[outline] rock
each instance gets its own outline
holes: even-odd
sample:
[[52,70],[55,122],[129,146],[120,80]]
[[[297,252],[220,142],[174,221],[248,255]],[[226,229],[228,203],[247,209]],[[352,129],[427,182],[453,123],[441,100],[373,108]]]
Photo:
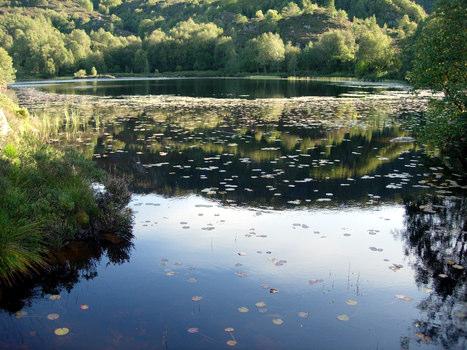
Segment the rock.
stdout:
[[0,111],[0,137],[2,136],[6,136],[10,131],[11,129],[8,122],[3,110],[1,108]]

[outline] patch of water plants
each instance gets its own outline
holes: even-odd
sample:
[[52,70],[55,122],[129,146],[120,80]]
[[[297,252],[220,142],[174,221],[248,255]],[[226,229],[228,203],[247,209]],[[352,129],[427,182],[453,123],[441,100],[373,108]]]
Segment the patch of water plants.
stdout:
[[91,160],[72,148],[59,148],[45,142],[36,135],[45,133],[38,131],[38,124],[34,117],[23,111],[19,113],[13,101],[7,96],[3,95],[8,104],[2,104],[6,117],[11,129],[0,145],[0,283],[10,283],[22,274],[29,273],[46,267],[54,252],[62,248],[72,241],[79,240],[108,240],[116,242],[131,239],[132,213],[127,207],[130,197],[125,181],[107,174],[95,167]]

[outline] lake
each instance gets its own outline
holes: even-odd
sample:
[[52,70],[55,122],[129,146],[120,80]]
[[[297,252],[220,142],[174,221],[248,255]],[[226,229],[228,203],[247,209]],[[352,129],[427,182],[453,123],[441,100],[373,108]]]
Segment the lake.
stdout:
[[[129,179],[133,196],[130,205],[134,212],[134,238],[130,244],[98,244],[94,242],[71,242],[45,274],[0,289],[0,348],[20,349],[226,349],[465,349],[467,336],[466,243],[466,177],[411,139],[411,127],[426,107],[427,99],[410,95],[405,86],[346,82],[228,79],[144,80],[17,84],[19,99],[34,112],[60,115],[65,108],[81,121],[58,132],[52,142],[75,147],[94,159],[99,167]],[[57,337],[53,330],[63,327],[71,329],[69,334]]]
[[341,96],[347,94],[373,94],[383,91],[404,91],[410,89],[407,85],[400,83],[364,83],[351,79],[346,79],[333,81],[317,80],[260,79],[246,78],[145,78],[118,78],[116,79],[102,79],[62,80],[17,83],[13,86],[22,87],[33,87],[47,92],[71,94],[106,96],[135,95],[164,95],[198,97],[255,99],[256,98],[285,98],[307,96]]

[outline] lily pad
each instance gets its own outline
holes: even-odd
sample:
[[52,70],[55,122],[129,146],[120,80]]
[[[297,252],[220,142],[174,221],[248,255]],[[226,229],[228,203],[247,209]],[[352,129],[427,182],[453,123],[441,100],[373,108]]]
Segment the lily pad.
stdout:
[[272,323],[279,326],[283,324],[285,322],[282,319],[278,318],[274,318],[273,320],[272,318]]
[[337,318],[338,320],[343,321],[348,321],[350,320],[349,316],[345,314],[340,314],[342,315],[338,315]]
[[69,328],[63,327],[65,328],[59,328],[55,329],[54,333],[58,336],[62,336],[66,335],[70,332]]

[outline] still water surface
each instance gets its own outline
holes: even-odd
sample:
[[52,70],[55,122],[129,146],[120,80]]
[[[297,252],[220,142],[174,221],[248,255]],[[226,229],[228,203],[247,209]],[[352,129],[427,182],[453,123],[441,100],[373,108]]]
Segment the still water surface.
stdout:
[[44,91],[57,93],[105,96],[136,95],[165,95],[199,97],[252,99],[259,98],[285,98],[305,96],[341,96],[347,94],[374,94],[385,90],[400,91],[408,90],[409,86],[399,83],[364,83],[353,80],[340,80],[336,82],[308,80],[266,79],[242,78],[178,78],[174,79],[160,78],[147,79],[137,78],[119,78],[117,79],[94,79],[33,82],[18,83],[14,86],[29,87],[35,87]]
[[[462,175],[426,155],[420,146],[401,137],[411,136],[406,120],[423,110],[424,102],[405,97],[341,98],[323,91],[322,97],[300,100],[229,100],[186,98],[154,99],[147,97],[84,100],[72,107],[88,117],[73,141],[67,131],[57,137],[58,142],[72,142],[93,157],[99,166],[131,179],[130,186],[134,194],[131,204],[135,217],[134,238],[130,245],[72,243],[48,273],[12,288],[0,290],[0,348],[133,349],[443,349],[463,349],[466,345],[466,262],[465,185]],[[142,95],[130,82],[121,94]],[[237,95],[259,96],[258,92],[247,89],[233,92]],[[68,327],[71,332],[63,337],[54,334],[55,328]],[[74,91],[71,86],[60,92],[82,93],[80,83]],[[54,109],[50,101],[33,107]],[[209,94],[209,85],[199,97],[219,97]],[[48,320],[49,314],[59,314],[59,319]],[[230,83],[216,91],[229,91]],[[288,91],[281,91],[280,96],[291,96]]]

